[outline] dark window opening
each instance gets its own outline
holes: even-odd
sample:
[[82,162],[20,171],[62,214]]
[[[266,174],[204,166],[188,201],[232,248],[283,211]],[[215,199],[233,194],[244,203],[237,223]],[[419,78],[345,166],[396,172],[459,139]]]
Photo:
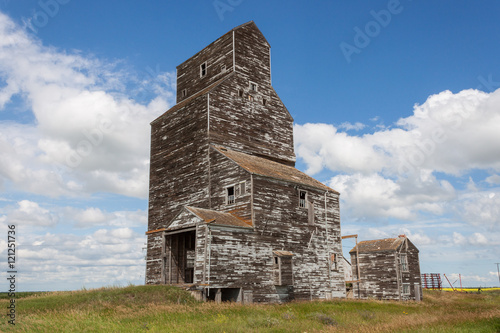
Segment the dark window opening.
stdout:
[[238,91],[238,95],[239,97],[243,97],[243,90],[241,89],[239,90]]
[[265,107],[267,103],[267,102],[266,98],[265,100],[264,98],[262,102]]
[[234,204],[235,200],[235,187],[233,186],[226,188],[226,203],[229,204]]
[[305,191],[299,191],[299,207],[304,208],[306,207],[306,202],[307,192]]
[[183,98],[187,96],[187,89],[183,89],[182,92],[182,96]]
[[200,65],[200,77],[204,77],[207,73],[207,66],[206,62]]

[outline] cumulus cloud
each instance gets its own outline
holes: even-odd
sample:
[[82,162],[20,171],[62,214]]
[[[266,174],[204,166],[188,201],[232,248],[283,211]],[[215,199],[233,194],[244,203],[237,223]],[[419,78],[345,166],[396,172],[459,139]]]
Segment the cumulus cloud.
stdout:
[[58,215],[52,214],[49,210],[39,206],[39,204],[35,202],[27,200],[22,200],[17,203],[17,208],[10,207],[10,212],[6,216],[6,220],[9,224],[13,224],[22,226],[26,226],[45,227],[55,226],[58,222]]
[[484,246],[499,245],[500,243],[491,241],[484,234],[477,232],[475,232],[468,236],[465,236],[458,232],[453,232],[453,242],[455,245],[464,246],[469,245],[480,246]]
[[500,141],[500,90],[490,93],[470,89],[454,94],[449,91],[430,96],[425,103],[414,107],[413,115],[399,120],[395,128],[385,129],[361,136],[352,136],[340,131],[332,125],[324,124],[313,124],[295,125],[295,138],[297,155],[308,167],[307,172],[311,174],[317,173],[326,168],[336,172],[367,174],[377,172],[400,176],[417,172],[421,169],[425,169],[457,175],[476,168],[483,169],[500,170],[500,146],[491,143]]
[[436,214],[443,214],[445,202],[455,196],[454,188],[445,180],[438,181],[429,171],[422,170],[417,178],[392,180],[377,173],[366,175],[358,173],[350,175],[336,175],[327,184],[342,194],[343,207],[353,219],[366,217],[375,218],[385,218],[390,217],[402,219],[414,219],[420,211]]
[[[70,53],[44,46],[37,40],[29,36],[8,17],[0,12],[0,83],[0,113],[16,96],[21,98],[36,119],[35,123],[24,125],[5,122],[0,123],[0,151],[4,157],[0,162],[0,181],[9,181],[19,190],[46,195],[74,195],[96,191],[110,192],[143,198],[147,197],[147,189],[149,150],[149,123],[168,108],[174,98],[175,74],[151,70],[143,79],[120,67],[118,63],[112,63],[76,53]],[[138,92],[148,89],[152,98],[144,104],[126,94],[128,86],[134,86]]]
[[27,234],[18,240],[19,256],[22,260],[22,264],[19,268],[23,277],[22,283],[35,289],[39,286],[51,286],[51,290],[73,289],[77,286],[98,286],[116,284],[124,285],[131,282],[137,284],[144,283],[144,253],[143,249],[146,239],[143,234],[139,234],[129,228],[114,228],[110,229],[100,229],[94,232],[82,235],[45,233],[45,235]]
[[500,175],[496,174],[491,176],[490,176],[485,179],[486,182],[492,184],[499,185],[500,183]]
[[474,193],[466,193],[461,196],[454,206],[457,213],[460,218],[474,226],[483,226],[487,227],[491,230],[497,229],[500,224],[500,193],[498,194],[492,191],[479,191]]

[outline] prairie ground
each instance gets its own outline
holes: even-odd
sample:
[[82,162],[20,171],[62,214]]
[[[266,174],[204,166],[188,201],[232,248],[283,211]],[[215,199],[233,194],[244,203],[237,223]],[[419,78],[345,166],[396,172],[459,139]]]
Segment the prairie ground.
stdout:
[[[115,287],[67,292],[29,293],[16,294],[16,326],[8,323],[9,318],[4,316],[0,326],[1,332],[212,332],[500,332],[500,290],[487,290],[479,294],[444,291],[424,291],[424,300],[420,302],[404,302],[369,300],[341,300],[302,302],[293,302],[282,305],[242,305],[231,303],[198,303],[186,292],[174,287],[162,286],[131,286],[122,288]],[[5,310],[11,302],[5,293],[0,296],[0,306]]]

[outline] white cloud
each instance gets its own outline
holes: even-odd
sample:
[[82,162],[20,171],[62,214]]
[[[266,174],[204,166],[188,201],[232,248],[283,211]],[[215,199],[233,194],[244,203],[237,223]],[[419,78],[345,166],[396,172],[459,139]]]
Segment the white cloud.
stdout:
[[373,218],[385,218],[389,217],[403,219],[414,219],[418,216],[418,212],[427,212],[435,214],[443,214],[445,202],[455,197],[455,192],[452,186],[446,181],[439,181],[428,171],[422,169],[418,178],[392,180],[376,173],[368,175],[358,173],[350,175],[340,175],[333,177],[327,184],[341,193],[344,212],[350,216],[356,218],[368,217]]
[[500,175],[496,174],[491,176],[490,176],[485,179],[486,182],[492,184],[499,185],[500,183]]
[[458,201],[454,204],[455,210],[460,218],[474,226],[485,226],[492,230],[496,229],[500,224],[500,195],[496,195],[496,192],[488,191],[481,191],[483,192],[467,193],[463,194]]
[[357,122],[353,124],[349,122],[344,122],[337,127],[342,129],[349,130],[353,130],[357,131],[361,130],[367,126],[363,123]]
[[454,231],[456,232],[453,232],[453,242],[455,245],[464,246],[470,245],[475,246],[484,246],[499,245],[500,243],[500,242],[495,242],[491,241],[483,234],[479,232],[475,232],[467,237],[458,232]]
[[491,144],[500,140],[500,90],[490,93],[486,93],[475,90],[465,90],[456,94],[446,91],[429,97],[424,104],[415,106],[413,115],[399,120],[396,128],[384,129],[361,136],[351,136],[343,132],[339,132],[333,125],[321,124],[313,124],[295,125],[295,139],[297,156],[305,162],[308,168],[307,172],[311,174],[317,173],[325,168],[338,172],[366,174],[376,172],[398,176],[416,173],[421,169],[425,169],[457,175],[476,168],[481,169],[500,170],[500,145]]
[[84,286],[97,286],[117,284],[125,285],[130,282],[138,284],[144,283],[145,264],[143,247],[146,240],[145,236],[136,232],[129,228],[112,228],[108,229],[100,229],[92,233],[82,235],[45,233],[45,235],[37,235],[26,231],[16,239],[20,259],[18,269],[22,277],[19,288],[26,290],[35,290],[49,286],[51,290],[72,289]]
[[[119,63],[108,63],[91,56],[65,52],[46,46],[29,36],[6,16],[0,12],[0,81],[7,83],[0,88],[0,112],[7,106],[15,95],[20,96],[37,119],[34,124],[24,125],[4,122],[0,124],[0,151],[4,157],[0,162],[0,181],[9,181],[19,190],[46,195],[75,195],[97,191],[110,192],[144,198],[148,195],[149,123],[168,108],[173,101],[175,80],[175,74],[152,70],[148,77],[138,81],[135,74],[119,68]],[[145,106],[124,95],[127,84],[136,86],[138,91],[144,90],[147,84],[154,98]]]
[[58,219],[57,215],[52,214],[48,209],[43,208],[38,205],[38,203],[27,200],[22,200],[17,203],[17,208],[13,209],[9,212],[7,216],[7,220],[9,224],[13,224],[21,226],[28,226],[45,227],[54,226],[58,223]]
[[462,283],[463,285],[469,283],[482,282],[486,282],[491,281],[491,278],[477,275],[461,275],[458,273],[453,273],[449,275],[449,279],[452,284],[453,282],[453,284],[455,288],[459,288],[460,284],[460,278],[461,276]]

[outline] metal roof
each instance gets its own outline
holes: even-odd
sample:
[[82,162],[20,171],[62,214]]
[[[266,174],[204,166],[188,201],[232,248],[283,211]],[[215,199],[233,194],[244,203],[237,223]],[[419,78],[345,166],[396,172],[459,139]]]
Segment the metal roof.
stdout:
[[185,206],[188,210],[203,220],[208,224],[214,224],[231,226],[242,227],[246,227],[251,228],[251,225],[247,224],[245,221],[230,213],[221,212],[212,210],[199,208],[189,206]]
[[294,167],[283,164],[259,157],[228,149],[224,147],[214,147],[216,150],[233,161],[246,170],[253,174],[271,178],[283,180],[289,182],[305,185],[338,194],[338,192],[304,173]]
[[[373,252],[384,251],[393,251],[397,250],[407,237],[401,236],[396,238],[389,238],[376,240],[362,241],[357,244],[359,253]],[[356,246],[348,252],[351,253],[356,253]]]

